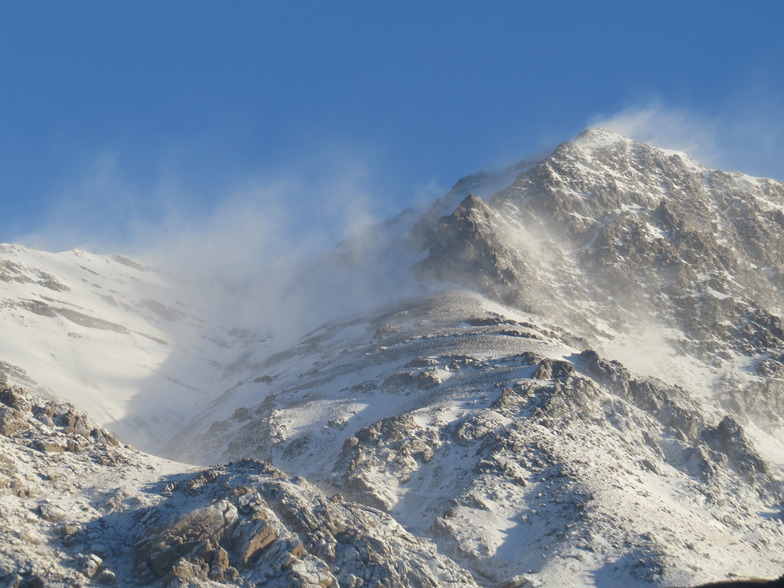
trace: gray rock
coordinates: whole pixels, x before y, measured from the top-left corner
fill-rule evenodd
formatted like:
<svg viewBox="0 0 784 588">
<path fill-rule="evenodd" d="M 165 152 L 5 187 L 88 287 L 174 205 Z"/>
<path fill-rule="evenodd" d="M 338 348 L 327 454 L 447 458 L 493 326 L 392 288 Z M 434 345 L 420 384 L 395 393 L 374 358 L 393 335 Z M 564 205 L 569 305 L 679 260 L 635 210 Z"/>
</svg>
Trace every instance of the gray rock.
<svg viewBox="0 0 784 588">
<path fill-rule="evenodd" d="M 88 578 L 93 578 L 98 573 L 102 566 L 103 562 L 102 558 L 94 554 L 89 554 L 82 559 L 78 566 L 79 571 Z"/>
</svg>

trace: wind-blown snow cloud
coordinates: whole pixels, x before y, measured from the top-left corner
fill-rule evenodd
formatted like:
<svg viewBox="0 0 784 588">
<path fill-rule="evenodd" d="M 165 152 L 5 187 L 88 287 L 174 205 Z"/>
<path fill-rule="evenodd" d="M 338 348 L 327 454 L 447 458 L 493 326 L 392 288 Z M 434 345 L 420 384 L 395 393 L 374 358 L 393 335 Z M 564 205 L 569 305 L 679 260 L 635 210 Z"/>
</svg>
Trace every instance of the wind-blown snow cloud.
<svg viewBox="0 0 784 588">
<path fill-rule="evenodd" d="M 269 171 L 244 170 L 235 173 L 229 178 L 218 178 L 209 185 L 195 183 L 184 169 L 162 169 L 153 180 L 143 180 L 150 170 L 138 170 L 113 152 L 98 153 L 78 171 L 51 188 L 48 207 L 41 211 L 34 231 L 13 237 L 15 242 L 50 250 L 61 250 L 79 247 L 98 253 L 146 253 L 157 248 L 169 248 L 173 239 L 183 233 L 224 232 L 222 245 L 243 242 L 243 250 L 252 251 L 263 243 L 268 246 L 288 231 L 300 232 L 285 238 L 287 250 L 323 246 L 322 240 L 337 241 L 373 222 L 384 200 L 380 185 L 369 165 L 355 154 L 335 149 L 326 154 L 319 153 L 303 156 L 300 161 Z"/>
<path fill-rule="evenodd" d="M 116 252 L 127 246 L 129 235 L 135 231 L 137 224 L 143 217 L 160 216 L 160 204 L 155 197 L 143 198 L 139 185 L 125 176 L 116 154 L 108 151 L 94 155 L 74 177 L 63 179 L 61 185 L 52 188 L 44 209 L 40 210 L 35 229 L 24 234 L 12 236 L 14 242 L 44 250 L 57 251 L 74 248 L 80 248 L 93 251 Z"/>
<path fill-rule="evenodd" d="M 659 99 L 626 107 L 614 113 L 593 117 L 589 126 L 607 128 L 625 136 L 661 147 L 685 152 L 703 164 L 728 171 L 739 171 L 752 175 L 784 179 L 784 165 L 780 156 L 784 148 L 784 128 L 779 122 L 784 119 L 784 102 L 764 90 L 764 85 L 749 85 L 728 99 L 726 108 L 715 114 L 701 112 L 696 109 L 672 106 Z"/>
<path fill-rule="evenodd" d="M 355 166 L 304 179 L 300 177 L 255 178 L 238 187 L 207 216 L 195 219 L 170 216 L 162 234 L 137 245 L 137 256 L 186 279 L 199 287 L 210 288 L 232 300 L 231 321 L 282 335 L 300 334 L 323 322 L 383 301 L 401 290 L 397 260 L 383 259 L 383 244 L 378 238 L 366 171 Z"/>
<path fill-rule="evenodd" d="M 628 137 L 660 147 L 682 151 L 701 161 L 709 161 L 715 159 L 716 145 L 716 123 L 694 113 L 674 108 L 668 108 L 658 100 L 645 105 L 628 107 L 607 117 L 598 117 L 591 121 L 590 127 L 603 127 Z"/>
<path fill-rule="evenodd" d="M 347 257 L 359 250 L 365 263 L 376 254 L 372 227 L 378 222 L 370 210 L 369 198 L 355 170 L 313 182 L 293 178 L 249 181 L 220 203 L 210 215 L 196 219 L 171 216 L 163 227 L 163 233 L 137 245 L 136 256 L 202 287 L 213 287 L 236 296 L 233 320 L 247 323 L 264 330 L 294 332 L 353 310 L 359 310 L 373 298 L 377 302 L 396 290 L 389 268 L 373 263 L 354 270 L 351 259 L 342 259 L 334 252 L 340 241 L 351 243 L 339 250 Z"/>
<path fill-rule="evenodd" d="M 415 262 L 384 254 L 388 231 L 379 229 L 381 220 L 393 214 L 387 208 L 383 184 L 366 160 L 347 151 L 333 150 L 326 154 L 314 155 L 276 171 L 250 173 L 222 187 L 187 188 L 187 180 L 172 173 L 148 188 L 132 181 L 116 156 L 98 156 L 79 180 L 62 190 L 37 232 L 17 239 L 23 244 L 52 251 L 77 247 L 97 253 L 120 253 L 134 257 L 181 280 L 227 307 L 227 323 L 280 333 L 298 333 L 317 324 L 398 297 L 408 285 L 401 275 Z M 420 187 L 414 197 L 425 191 L 432 197 L 433 185 Z"/>
</svg>

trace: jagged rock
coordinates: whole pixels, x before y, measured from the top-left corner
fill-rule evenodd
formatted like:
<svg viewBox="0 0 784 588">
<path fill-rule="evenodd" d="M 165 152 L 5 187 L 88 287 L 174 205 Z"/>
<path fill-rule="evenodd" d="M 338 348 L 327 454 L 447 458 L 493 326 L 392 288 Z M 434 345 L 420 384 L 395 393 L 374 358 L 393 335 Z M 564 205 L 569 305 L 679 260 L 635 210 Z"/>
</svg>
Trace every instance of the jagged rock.
<svg viewBox="0 0 784 588">
<path fill-rule="evenodd" d="M 136 564 L 145 570 L 147 566 L 159 577 L 164 577 L 181 558 L 193 554 L 202 555 L 209 545 L 217 545 L 225 532 L 236 522 L 238 516 L 236 507 L 227 501 L 223 501 L 186 513 L 172 521 L 162 529 L 142 539 L 135 547 Z"/>
<path fill-rule="evenodd" d="M 758 474 L 766 475 L 768 467 L 752 447 L 739 424 L 731 416 L 725 416 L 716 427 L 709 427 L 702 431 L 702 437 L 711 448 L 726 457 L 731 466 L 740 473 L 753 478 Z"/>
<path fill-rule="evenodd" d="M 523 278 L 525 263 L 516 256 L 516 252 L 499 241 L 493 230 L 495 213 L 477 196 L 469 194 L 452 214 L 439 219 L 437 230 L 431 242 L 428 256 L 419 267 L 419 272 L 430 279 L 459 281 L 484 291 L 491 291 L 503 300 L 510 297 L 512 289 L 518 286 Z M 524 279 L 532 279 L 529 274 Z"/>
<path fill-rule="evenodd" d="M 14 408 L 8 406 L 0 407 L 0 434 L 9 437 L 15 436 L 29 429 L 29 426 L 22 416 L 22 412 Z"/>
<path fill-rule="evenodd" d="M 151 459 L 130 448 L 115 445 L 98 435 L 85 436 L 75 431 L 66 432 L 75 419 L 90 424 L 82 414 L 60 419 L 67 411 L 14 390 L 14 403 L 26 410 L 10 409 L 27 424 L 25 437 L 0 437 L 4 455 L 19 456 L 17 476 L 46 496 L 34 509 L 40 517 L 31 517 L 27 496 L 5 497 L 0 538 L 4 546 L 0 564 L 13 556 L 19 564 L 0 571 L 2 585 L 23 586 L 79 585 L 87 580 L 97 585 L 190 586 L 207 588 L 216 585 L 320 586 L 357 585 L 357 580 L 376 585 L 475 585 L 470 575 L 441 554 L 430 541 L 410 535 L 390 517 L 367 507 L 326 497 L 316 487 L 301 479 L 292 480 L 266 463 L 251 460 L 195 472 L 185 470 L 170 480 L 158 480 Z M 78 453 L 40 453 L 37 448 L 53 435 L 80 437 L 87 445 Z M 113 474 L 101 482 L 92 473 L 111 466 Z M 35 546 L 36 556 L 24 567 L 29 547 Z M 136 483 L 137 493 L 127 491 Z"/>
<path fill-rule="evenodd" d="M 110 570 L 104 569 L 99 572 L 97 576 L 97 580 L 100 584 L 107 585 L 113 585 L 116 580 L 116 574 Z"/>
<path fill-rule="evenodd" d="M 207 505 L 184 514 L 166 501 L 144 517 L 159 521 L 135 547 L 136 574 L 145 577 L 151 572 L 171 585 L 181 582 L 199 583 L 208 579 L 240 577 L 273 583 L 300 582 L 304 585 L 333 586 L 348 573 L 370 574 L 383 584 L 394 585 L 403 580 L 436 587 L 440 578 L 471 585 L 470 577 L 436 554 L 431 547 L 408 535 L 390 519 L 352 504 L 328 501 L 305 482 L 291 483 L 282 474 L 257 462 L 244 462 L 216 470 L 209 470 L 180 485 L 182 494 L 175 493 L 169 501 L 177 504 L 179 496 L 188 496 L 195 501 L 210 500 Z M 235 493 L 231 501 L 219 497 L 232 495 L 226 489 L 238 486 L 239 480 L 247 491 Z M 401 549 L 400 554 L 406 553 L 405 573 L 401 576 L 399 556 L 392 557 Z M 371 545 L 375 555 L 369 559 L 356 549 Z M 200 479 L 211 479 L 210 483 L 191 483 Z M 423 549 L 422 555 L 416 555 L 417 549 Z"/>
<path fill-rule="evenodd" d="M 61 508 L 48 504 L 44 503 L 39 506 L 38 511 L 41 517 L 45 520 L 51 522 L 56 522 L 61 520 L 65 518 L 66 514 Z"/>
<path fill-rule="evenodd" d="M 41 452 L 47 453 L 60 453 L 66 450 L 66 445 L 56 440 L 51 440 L 39 439 L 32 444 L 33 448 Z"/>
</svg>

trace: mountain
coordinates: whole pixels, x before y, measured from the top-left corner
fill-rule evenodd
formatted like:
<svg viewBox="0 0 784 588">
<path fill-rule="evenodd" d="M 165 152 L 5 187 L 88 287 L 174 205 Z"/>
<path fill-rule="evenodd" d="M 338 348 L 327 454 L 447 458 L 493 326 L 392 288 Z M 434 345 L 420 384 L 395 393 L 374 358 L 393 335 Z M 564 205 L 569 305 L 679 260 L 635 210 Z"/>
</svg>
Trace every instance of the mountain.
<svg viewBox="0 0 784 588">
<path fill-rule="evenodd" d="M 0 357 L 8 385 L 1 441 L 7 444 L 6 529 L 24 520 L 25 535 L 7 539 L 0 578 L 69 582 L 90 565 L 90 581 L 145 585 L 300 585 L 683 586 L 733 577 L 781 575 L 784 570 L 784 324 L 784 183 L 706 168 L 682 153 L 664 150 L 593 128 L 539 158 L 465 178 L 426 210 L 408 211 L 341 244 L 333 253 L 294 274 L 271 318 L 250 324 L 225 289 L 219 295 L 126 258 L 74 252 L 54 254 L 2 246 L 3 341 Z M 75 427 L 72 402 L 124 440 L 200 470 L 143 455 L 93 426 Z M 66 515 L 46 522 L 44 496 Z M 81 535 L 57 530 L 69 523 L 103 533 Z M 19 385 L 59 401 L 47 403 L 26 397 Z M 100 499 L 114 487 L 124 490 L 108 509 Z M 121 549 L 123 533 L 134 538 L 135 559 Z M 84 481 L 88 467 L 101 479 Z M 43 449 L 55 438 L 62 450 Z M 252 287 L 238 294 L 253 301 Z"/>
</svg>

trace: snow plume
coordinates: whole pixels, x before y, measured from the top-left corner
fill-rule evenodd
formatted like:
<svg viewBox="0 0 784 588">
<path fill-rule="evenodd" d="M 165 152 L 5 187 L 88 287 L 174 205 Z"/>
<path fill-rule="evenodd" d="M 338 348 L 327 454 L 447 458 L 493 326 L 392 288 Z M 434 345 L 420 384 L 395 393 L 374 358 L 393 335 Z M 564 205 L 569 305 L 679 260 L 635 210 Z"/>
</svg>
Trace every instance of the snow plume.
<svg viewBox="0 0 784 588">
<path fill-rule="evenodd" d="M 384 255 L 388 236 L 386 228 L 378 224 L 371 210 L 371 193 L 362 187 L 362 178 L 355 170 L 312 181 L 293 178 L 251 181 L 239 188 L 208 216 L 197 220 L 177 219 L 168 222 L 174 226 L 139 249 L 139 256 L 200 287 L 208 288 L 232 301 L 230 310 L 238 324 L 281 335 L 297 336 L 321 323 L 380 303 L 385 299 L 399 295 L 403 282 L 398 274 L 405 269 L 396 260 Z"/>
<path fill-rule="evenodd" d="M 598 116 L 591 121 L 590 126 L 606 128 L 624 136 L 662 148 L 685 152 L 698 161 L 709 164 L 717 158 L 717 131 L 716 124 L 703 116 L 686 110 L 667 107 L 661 102 L 656 100 L 644 105 L 630 106 L 609 116 Z"/>
<path fill-rule="evenodd" d="M 128 248 L 128 242 L 139 229 L 139 224 L 144 217 L 159 217 L 170 198 L 164 197 L 158 188 L 152 190 L 145 199 L 145 190 L 139 182 L 128 177 L 120 159 L 115 152 L 108 150 L 91 157 L 79 171 L 72 170 L 72 176 L 62 178 L 48 190 L 46 208 L 40 211 L 35 227 L 20 235 L 11 235 L 13 242 L 43 250 L 55 252 L 75 248 L 83 249 L 97 253 L 118 253 Z"/>
<path fill-rule="evenodd" d="M 361 157 L 353 158 L 343 153 L 309 157 L 272 173 L 257 173 L 225 186 L 189 189 L 187 180 L 168 174 L 166 179 L 146 189 L 129 180 L 115 157 L 99 157 L 84 177 L 62 192 L 40 231 L 22 238 L 21 243 L 55 251 L 78 246 L 91 252 L 124 254 L 164 271 L 230 308 L 226 323 L 293 335 L 310 326 L 400 296 L 405 261 L 384 254 L 392 232 L 403 228 L 392 223 L 380 224 L 378 218 L 388 215 L 381 183 Z"/>
<path fill-rule="evenodd" d="M 784 100 L 767 91 L 763 83 L 752 83 L 734 93 L 719 112 L 707 113 L 691 108 L 682 108 L 669 105 L 660 99 L 655 99 L 639 104 L 630 105 L 614 113 L 594 117 L 588 126 L 606 128 L 627 137 L 659 147 L 685 152 L 697 161 L 714 168 L 732 171 L 740 171 L 751 175 L 784 179 L 784 167 L 780 155 L 784 147 L 784 130 L 778 122 L 784 118 Z"/>
</svg>

